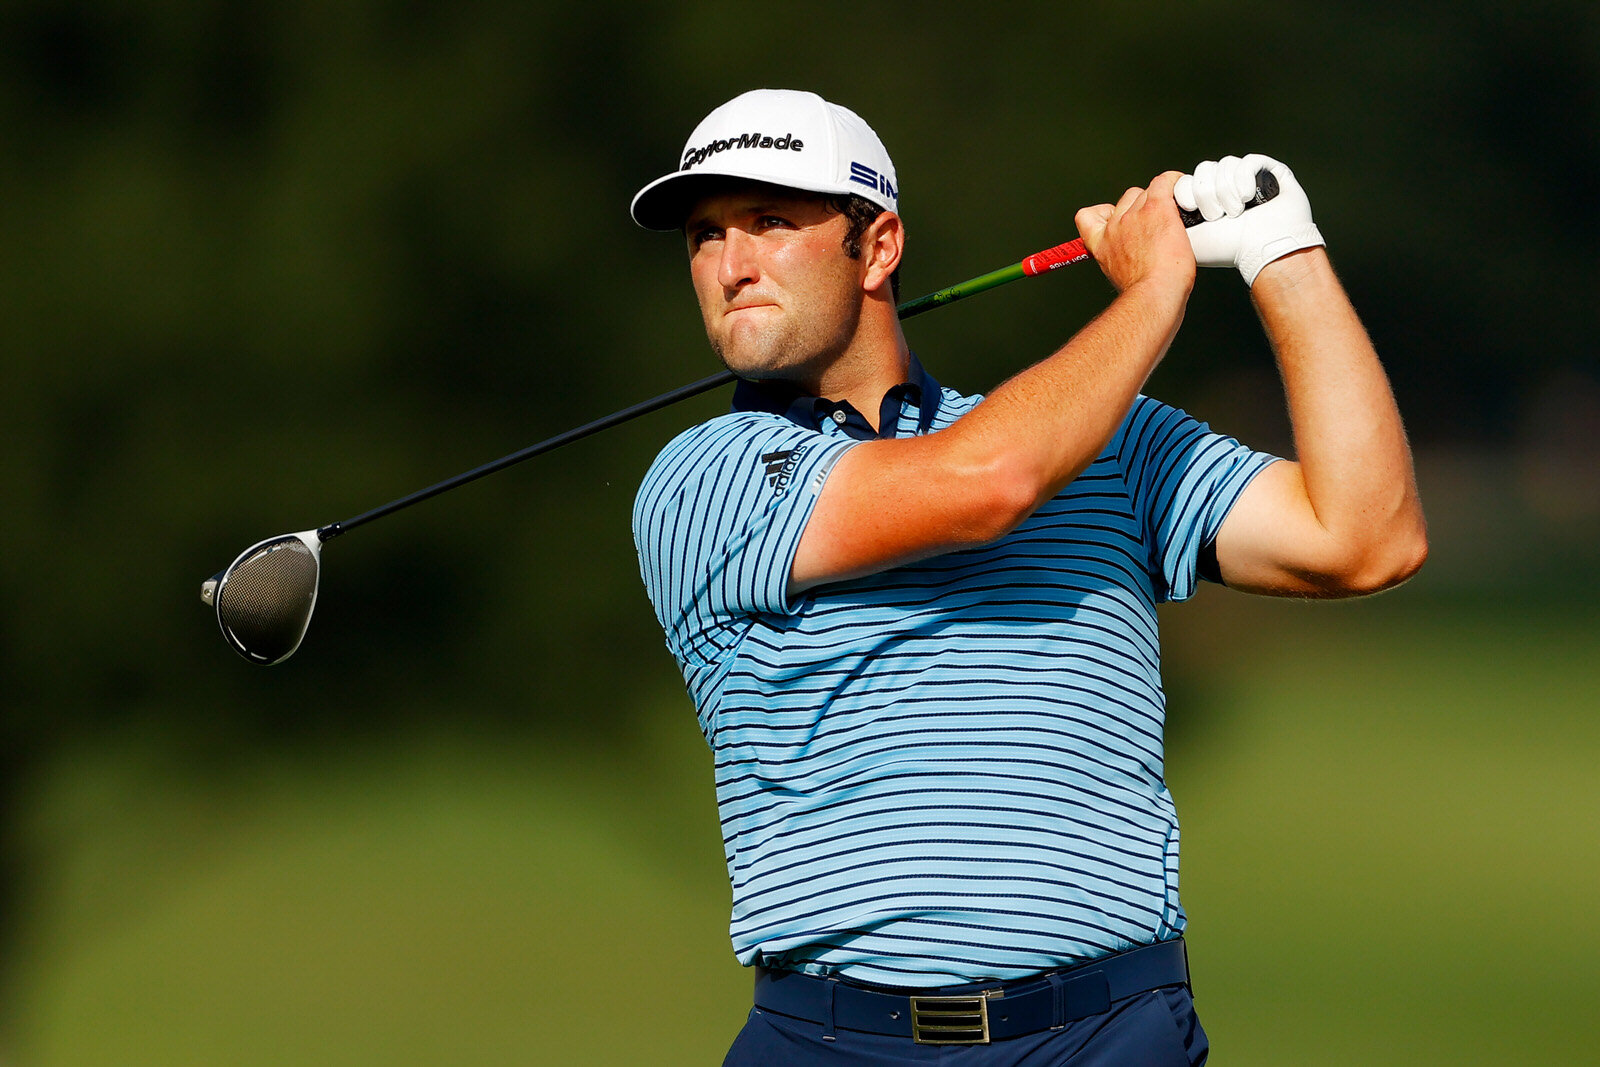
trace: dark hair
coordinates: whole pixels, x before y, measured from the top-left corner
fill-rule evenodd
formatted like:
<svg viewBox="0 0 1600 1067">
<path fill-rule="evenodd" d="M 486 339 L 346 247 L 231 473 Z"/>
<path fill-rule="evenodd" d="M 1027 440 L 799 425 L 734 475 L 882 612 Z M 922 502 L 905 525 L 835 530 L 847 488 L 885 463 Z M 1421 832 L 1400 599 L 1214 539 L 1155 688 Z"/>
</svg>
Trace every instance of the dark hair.
<svg viewBox="0 0 1600 1067">
<path fill-rule="evenodd" d="M 886 210 L 862 196 L 854 194 L 836 194 L 826 197 L 826 205 L 829 209 L 845 216 L 847 223 L 847 231 L 842 245 L 848 258 L 857 259 L 862 255 L 861 240 L 869 226 Z M 891 293 L 898 303 L 900 287 L 898 265 L 891 277 Z"/>
</svg>

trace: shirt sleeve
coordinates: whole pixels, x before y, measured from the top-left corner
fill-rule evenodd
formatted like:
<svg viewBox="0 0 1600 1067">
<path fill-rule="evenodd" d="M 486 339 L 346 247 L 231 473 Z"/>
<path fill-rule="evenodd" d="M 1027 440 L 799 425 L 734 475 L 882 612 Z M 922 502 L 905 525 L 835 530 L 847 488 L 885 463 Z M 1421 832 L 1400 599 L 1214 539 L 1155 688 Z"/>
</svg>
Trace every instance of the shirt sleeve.
<svg viewBox="0 0 1600 1067">
<path fill-rule="evenodd" d="M 774 415 L 741 412 L 711 420 L 680 435 L 664 449 L 648 471 L 634 503 L 633 530 L 644 585 L 674 655 L 685 665 L 701 666 L 718 661 L 735 648 L 749 628 L 751 617 L 763 613 L 790 614 L 787 586 L 797 548 L 828 471 L 854 440 L 829 438 Z"/>
<path fill-rule="evenodd" d="M 1113 443 L 1149 553 L 1147 564 L 1159 600 L 1180 601 L 1190 598 L 1198 588 L 1200 550 L 1214 541 L 1225 518 L 1249 482 L 1278 457 L 1249 449 L 1232 438 L 1212 432 L 1208 426 L 1180 410 L 1141 395 L 1135 403 Z"/>
</svg>

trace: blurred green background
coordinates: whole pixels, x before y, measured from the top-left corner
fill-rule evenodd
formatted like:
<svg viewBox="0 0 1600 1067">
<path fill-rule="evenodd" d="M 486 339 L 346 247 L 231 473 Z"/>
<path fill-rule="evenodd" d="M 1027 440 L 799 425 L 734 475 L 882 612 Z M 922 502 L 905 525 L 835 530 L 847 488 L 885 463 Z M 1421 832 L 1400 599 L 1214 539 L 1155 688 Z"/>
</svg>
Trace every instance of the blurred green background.
<svg viewBox="0 0 1600 1067">
<path fill-rule="evenodd" d="M 726 946 L 727 893 L 704 744 L 638 582 L 627 522 L 634 487 L 660 444 L 727 401 L 705 396 L 425 504 L 327 546 L 318 615 L 294 659 L 263 671 L 227 651 L 197 587 L 254 540 L 338 520 L 713 370 L 675 240 L 634 229 L 625 208 L 635 188 L 668 168 L 693 123 L 728 96 L 758 85 L 812 88 L 865 114 L 897 160 L 909 233 L 908 296 L 975 275 L 1072 236 L 1075 209 L 1218 153 L 1263 149 L 1292 163 L 1391 373 L 1416 446 L 1434 553 L 1419 578 L 1382 598 L 1327 606 L 1253 601 L 1214 589 L 1165 612 L 1170 778 L 1185 824 L 1185 885 L 1198 1002 L 1220 1064 L 1566 1064 L 1592 1058 L 1599 849 L 1600 360 L 1596 359 L 1600 9 L 1590 2 L 1055 4 L 666 4 L 7 0 L 0 8 L 0 427 L 0 559 L 0 1061 L 21 1066 L 164 1064 L 717 1063 L 747 1007 L 748 981 Z M 1264 448 L 1289 448 L 1271 361 L 1235 276 L 1209 271 L 1153 392 Z M 1108 299 L 1104 280 L 1084 267 L 982 296 L 908 326 L 913 345 L 941 381 L 979 392 L 1055 346 Z"/>
</svg>

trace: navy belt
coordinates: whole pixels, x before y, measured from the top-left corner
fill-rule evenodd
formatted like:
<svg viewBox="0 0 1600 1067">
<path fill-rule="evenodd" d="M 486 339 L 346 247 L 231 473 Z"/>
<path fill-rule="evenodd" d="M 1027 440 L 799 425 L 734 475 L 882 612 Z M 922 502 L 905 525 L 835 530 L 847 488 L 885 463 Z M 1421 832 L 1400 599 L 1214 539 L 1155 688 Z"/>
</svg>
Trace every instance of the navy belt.
<svg viewBox="0 0 1600 1067">
<path fill-rule="evenodd" d="M 923 992 L 897 991 L 786 971 L 757 970 L 754 1004 L 761 1009 L 822 1025 L 824 1039 L 832 1039 L 836 1029 L 910 1038 L 921 1044 L 977 1044 L 1059 1028 L 1069 1022 L 1108 1011 L 1113 1001 L 1166 986 L 1189 984 L 1185 946 L 1181 937 L 1143 946 L 1067 969 L 1013 982 L 950 987 Z"/>
</svg>

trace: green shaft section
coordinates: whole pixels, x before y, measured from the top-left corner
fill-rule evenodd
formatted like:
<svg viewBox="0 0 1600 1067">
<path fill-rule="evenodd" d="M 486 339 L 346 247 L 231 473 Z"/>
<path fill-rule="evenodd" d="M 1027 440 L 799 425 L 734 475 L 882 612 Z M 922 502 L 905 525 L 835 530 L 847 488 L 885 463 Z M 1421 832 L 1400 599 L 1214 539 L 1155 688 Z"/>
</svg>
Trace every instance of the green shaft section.
<svg viewBox="0 0 1600 1067">
<path fill-rule="evenodd" d="M 1019 262 L 906 302 L 898 306 L 899 317 L 903 320 L 932 309 L 1005 284 L 1025 276 L 1023 263 Z"/>
</svg>

